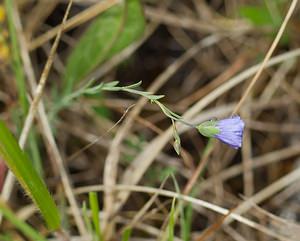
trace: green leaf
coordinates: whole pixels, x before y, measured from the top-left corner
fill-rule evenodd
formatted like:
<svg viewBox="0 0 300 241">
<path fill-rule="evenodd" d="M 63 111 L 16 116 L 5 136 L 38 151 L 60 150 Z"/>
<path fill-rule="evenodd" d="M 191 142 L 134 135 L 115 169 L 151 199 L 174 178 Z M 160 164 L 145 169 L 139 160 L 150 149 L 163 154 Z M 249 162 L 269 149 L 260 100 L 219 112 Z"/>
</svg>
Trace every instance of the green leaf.
<svg viewBox="0 0 300 241">
<path fill-rule="evenodd" d="M 241 16 L 247 19 L 257 26 L 271 26 L 274 24 L 271 16 L 269 13 L 268 9 L 264 6 L 244 6 L 239 9 L 239 11 Z"/>
<path fill-rule="evenodd" d="M 169 218 L 168 229 L 168 241 L 173 241 L 174 239 L 174 231 L 176 219 L 175 214 L 176 207 L 175 206 L 176 200 L 177 199 L 173 198 L 170 214 Z"/>
<path fill-rule="evenodd" d="M 16 84 L 17 90 L 19 97 L 19 102 L 21 109 L 17 108 L 18 115 L 16 115 L 16 121 L 20 122 L 24 122 L 17 119 L 23 120 L 29 108 L 29 104 L 27 100 L 27 96 L 25 76 L 22 63 L 19 44 L 18 43 L 18 36 L 17 31 L 15 27 L 13 12 L 14 11 L 13 6 L 13 1 L 5 0 L 5 5 L 7 14 L 9 34 L 10 38 L 12 58 L 12 67 L 15 77 Z M 41 163 L 38 147 L 37 140 L 37 135 L 33 134 L 34 130 L 33 128 L 30 132 L 28 139 L 29 145 L 29 149 L 34 165 L 38 169 L 40 174 L 42 174 Z"/>
<path fill-rule="evenodd" d="M 83 35 L 70 55 L 67 62 L 64 78 L 64 91 L 65 95 L 72 92 L 74 85 L 88 75 L 89 73 L 103 62 L 119 52 L 136 40 L 143 34 L 145 26 L 145 21 L 141 4 L 139 0 L 127 0 L 122 4 L 116 5 L 105 12 L 96 19 L 92 23 Z"/>
<path fill-rule="evenodd" d="M 276 31 L 280 26 L 283 20 L 283 16 L 284 16 L 281 11 L 281 9 L 285 9 L 284 5 L 286 1 L 287 0 L 274 0 L 270 1 L 264 0 L 266 1 L 261 1 L 260 4 L 256 5 L 246 5 L 242 6 L 239 8 L 239 12 L 240 16 L 246 18 L 251 21 L 254 25 L 259 26 L 257 27 L 264 26 L 271 27 L 272 31 Z"/>
<path fill-rule="evenodd" d="M 192 224 L 192 220 L 193 208 L 191 204 L 189 203 L 186 208 L 183 209 L 183 213 L 181 217 L 181 232 L 182 240 L 185 241 L 189 241 L 190 239 Z"/>
<path fill-rule="evenodd" d="M 31 160 L 34 167 L 37 171 L 40 177 L 44 177 L 43 167 L 42 166 L 42 162 L 39 149 L 38 140 L 38 136 L 34 128 L 33 127 L 30 131 L 28 139 L 29 148 Z"/>
<path fill-rule="evenodd" d="M 217 122 L 213 120 L 209 120 L 209 121 L 204 122 L 199 125 L 196 127 L 200 133 L 201 134 L 206 137 L 213 137 L 221 132 L 220 131 L 216 126 Z"/>
<path fill-rule="evenodd" d="M 87 206 L 85 200 L 82 205 L 82 213 L 85 224 L 85 226 L 86 226 L 89 233 L 92 234 L 93 234 L 93 230 L 91 220 L 89 217 L 88 212 Z"/>
<path fill-rule="evenodd" d="M 164 167 L 158 166 L 154 166 L 156 167 L 150 167 L 147 171 L 146 175 L 145 175 L 147 182 L 148 185 L 154 185 L 155 183 L 164 181 L 165 179 L 171 175 L 174 175 L 179 171 L 175 168 L 177 167 L 170 166 Z"/>
<path fill-rule="evenodd" d="M 8 20 L 8 26 L 10 38 L 11 45 L 12 59 L 12 65 L 15 76 L 17 89 L 18 90 L 19 100 L 20 104 L 22 108 L 22 114 L 25 115 L 28 109 L 28 103 L 26 95 L 26 85 L 25 78 L 22 65 L 22 61 L 20 55 L 20 48 L 19 48 L 17 32 L 15 28 L 13 13 L 13 1 L 7 0 L 5 0 L 5 4 Z"/>
<path fill-rule="evenodd" d="M 111 81 L 113 82 L 104 83 L 104 86 L 107 88 L 112 88 L 118 85 L 119 83 L 119 81 Z"/>
<path fill-rule="evenodd" d="M 102 105 L 101 106 L 101 101 L 100 104 L 97 106 L 93 106 L 92 108 L 93 110 L 97 115 L 102 117 L 106 119 L 110 119 L 112 115 L 111 111 L 106 106 Z M 102 97 L 101 95 L 100 97 Z"/>
<path fill-rule="evenodd" d="M 181 148 L 181 140 L 177 130 L 176 125 L 174 121 L 175 120 L 172 120 L 173 132 L 174 142 L 173 146 L 178 156 L 179 154 L 180 156 Z"/>
<path fill-rule="evenodd" d="M 125 87 L 128 88 L 133 89 L 141 86 L 142 82 L 143 81 L 140 81 L 136 83 L 131 85 Z"/>
<path fill-rule="evenodd" d="M 27 193 L 38 207 L 46 222 L 50 230 L 54 230 L 60 227 L 60 219 L 58 210 L 46 186 L 33 166 L 26 153 L 22 151 L 17 142 L 13 136 L 5 125 L 4 122 L 0 121 L 0 156 L 6 163 L 15 176 Z"/>
<path fill-rule="evenodd" d="M 1 202 L 0 203 L 0 211 L 6 219 L 7 219 L 14 225 L 25 235 L 30 239 L 28 240 L 42 241 L 46 241 L 46 239 L 42 236 L 35 230 L 30 226 L 18 218 L 6 205 Z M 4 239 L 0 234 L 0 240 L 10 240 L 8 236 L 7 239 Z"/>
<path fill-rule="evenodd" d="M 129 239 L 131 235 L 132 229 L 130 228 L 126 228 L 128 229 L 125 229 L 122 235 L 122 241 L 129 241 Z"/>
<path fill-rule="evenodd" d="M 100 226 L 99 215 L 99 209 L 97 193 L 93 192 L 90 192 L 89 195 L 89 200 L 90 208 L 92 212 L 92 216 L 93 224 L 95 232 L 97 238 L 95 239 L 98 241 L 102 241 L 104 240 Z"/>
</svg>

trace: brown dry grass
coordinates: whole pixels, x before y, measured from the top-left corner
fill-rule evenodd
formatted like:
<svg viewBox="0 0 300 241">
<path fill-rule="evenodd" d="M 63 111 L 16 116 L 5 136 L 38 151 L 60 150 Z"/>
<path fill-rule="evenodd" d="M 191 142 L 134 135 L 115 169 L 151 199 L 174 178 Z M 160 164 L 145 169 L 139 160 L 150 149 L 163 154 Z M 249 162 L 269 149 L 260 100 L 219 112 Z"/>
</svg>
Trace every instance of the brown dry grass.
<svg viewBox="0 0 300 241">
<path fill-rule="evenodd" d="M 40 145 L 47 183 L 57 199 L 57 203 L 70 202 L 65 209 L 70 224 L 68 230 L 70 240 L 89 240 L 78 206 L 87 198 L 87 192 L 94 190 L 99 191 L 101 214 L 101 221 L 104 226 L 107 239 L 119 240 L 121 231 L 128 226 L 133 228 L 133 240 L 163 240 L 164 226 L 168 217 L 171 201 L 175 196 L 185 204 L 191 203 L 193 208 L 191 240 L 255 240 L 259 241 L 276 240 L 297 240 L 300 232 L 299 219 L 299 187 L 300 171 L 299 116 L 300 90 L 298 57 L 300 53 L 297 34 L 299 26 L 297 1 L 287 1 L 281 14 L 286 18 L 273 38 L 267 30 L 252 25 L 237 16 L 238 7 L 250 1 L 175 1 L 143 1 L 147 23 L 147 28 L 143 38 L 127 48 L 95 70 L 91 76 L 103 81 L 116 79 L 125 84 L 143 80 L 143 88 L 152 92 L 166 95 L 164 102 L 173 110 L 183 115 L 186 120 L 195 124 L 213 117 L 221 118 L 237 112 L 245 119 L 246 127 L 242 151 L 235 151 L 217 141 L 204 153 L 208 141 L 194 131 L 178 124 L 178 130 L 181 134 L 183 151 L 181 156 L 176 156 L 172 148 L 172 128 L 163 114 L 145 99 L 117 93 L 107 93 L 101 104 L 111 112 L 111 118 L 98 117 L 92 109 L 96 100 L 82 98 L 60 113 L 60 119 L 53 124 L 55 128 L 51 129 L 47 113 L 51 107 L 51 89 L 60 83 L 58 77 L 63 70 L 66 58 L 90 20 L 119 1 L 74 1 L 72 16 L 66 23 L 62 39 L 64 47 L 51 54 L 48 60 L 54 60 L 45 89 L 35 93 L 37 74 L 43 71 L 42 66 L 47 60 L 50 40 L 56 36 L 62 26 L 53 23 L 62 18 L 67 1 L 57 0 L 50 3 L 23 0 L 18 2 L 15 15 L 24 69 L 28 83 L 28 94 L 39 99 L 31 105 L 38 113 L 36 125 L 42 138 Z M 9 63 L 1 63 L 0 94 L 1 118 L 14 127 L 10 113 L 17 105 L 17 92 Z M 45 232 L 36 211 L 21 198 L 16 185 L 14 193 L 8 185 L 3 188 L 2 193 L 21 218 L 30 221 L 36 229 Z M 171 179 L 163 180 L 162 176 L 166 170 L 173 170 L 182 195 L 177 192 Z M 4 221 L 1 228 L 10 231 L 16 238 L 23 239 L 16 230 Z M 284 45 L 278 42 L 284 31 L 289 32 L 289 43 Z M 175 231 L 176 240 L 180 240 L 180 223 L 178 220 Z M 39 14 L 30 14 L 29 7 Z M 38 108 L 41 93 L 44 97 Z M 131 59 L 126 64 L 120 65 L 126 59 Z"/>
</svg>

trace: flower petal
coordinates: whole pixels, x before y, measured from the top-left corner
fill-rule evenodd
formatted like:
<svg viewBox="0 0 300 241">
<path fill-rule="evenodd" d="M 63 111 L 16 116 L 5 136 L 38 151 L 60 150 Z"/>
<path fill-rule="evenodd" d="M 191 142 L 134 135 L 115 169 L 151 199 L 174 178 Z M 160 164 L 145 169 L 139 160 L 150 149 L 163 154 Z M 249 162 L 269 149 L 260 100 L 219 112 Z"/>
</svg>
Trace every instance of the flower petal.
<svg viewBox="0 0 300 241">
<path fill-rule="evenodd" d="M 241 147 L 242 145 L 242 141 L 243 133 L 245 125 L 244 121 L 238 116 L 234 116 L 229 118 L 217 121 L 216 126 L 220 131 L 219 133 L 214 136 L 214 137 L 227 144 L 231 146 L 232 148 L 237 149 Z"/>
</svg>

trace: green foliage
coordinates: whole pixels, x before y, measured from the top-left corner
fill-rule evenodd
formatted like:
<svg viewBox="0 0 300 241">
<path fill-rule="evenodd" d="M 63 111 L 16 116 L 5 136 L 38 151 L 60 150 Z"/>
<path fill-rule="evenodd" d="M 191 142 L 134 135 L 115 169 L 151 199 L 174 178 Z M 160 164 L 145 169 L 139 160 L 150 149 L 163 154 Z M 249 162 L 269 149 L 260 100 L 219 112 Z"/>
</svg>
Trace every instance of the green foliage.
<svg viewBox="0 0 300 241">
<path fill-rule="evenodd" d="M 149 168 L 146 174 L 146 176 L 148 179 L 150 183 L 147 185 L 151 185 L 150 186 L 159 181 L 160 182 L 164 181 L 165 179 L 171 175 L 175 175 L 178 172 L 176 168 L 172 166 L 160 167 L 162 166 L 155 166 Z"/>
<path fill-rule="evenodd" d="M 97 193 L 93 192 L 90 192 L 89 195 L 89 202 L 92 213 L 92 217 L 93 225 L 95 232 L 96 237 L 95 240 L 98 241 L 104 241 L 104 239 L 101 231 L 99 217 L 99 209 Z"/>
<path fill-rule="evenodd" d="M 42 241 L 46 241 L 46 239 L 42 236 L 34 229 L 30 226 L 21 220 L 16 216 L 14 214 L 6 205 L 1 202 L 0 203 L 0 211 L 6 219 L 7 219 L 23 233 L 23 234 L 29 238 L 29 240 Z M 0 239 L 3 240 L 13 240 L 8 236 L 4 236 L 0 235 Z"/>
<path fill-rule="evenodd" d="M 279 22 L 280 25 L 281 19 L 276 19 L 276 22 L 275 22 L 270 14 L 268 9 L 266 6 L 262 5 L 263 6 L 244 6 L 239 9 L 240 15 L 245 18 L 251 21 L 254 25 L 259 26 L 271 26 L 275 27 L 275 23 L 277 28 Z"/>
<path fill-rule="evenodd" d="M 192 240 L 190 238 L 191 231 L 192 221 L 193 208 L 191 204 L 190 203 L 184 208 L 182 208 L 181 217 L 181 232 L 182 240 L 184 241 L 188 241 Z"/>
<path fill-rule="evenodd" d="M 110 110 L 100 102 L 99 105 L 95 106 L 92 107 L 93 110 L 97 115 L 102 117 L 106 119 L 110 119 L 112 115 Z"/>
<path fill-rule="evenodd" d="M 7 233 L 3 234 L 0 234 L 0 240 L 3 241 L 13 241 L 13 237 L 12 239 L 11 234 Z"/>
<path fill-rule="evenodd" d="M 177 130 L 176 125 L 173 119 L 172 118 L 173 133 L 174 143 L 173 145 L 174 149 L 178 155 L 180 154 L 181 150 L 181 140 Z"/>
<path fill-rule="evenodd" d="M 79 96 L 83 94 L 95 94 L 102 90 L 113 91 L 122 91 L 131 93 L 139 95 L 144 97 L 151 101 L 151 103 L 153 103 L 159 106 L 159 107 L 165 115 L 171 119 L 173 126 L 173 134 L 175 142 L 174 143 L 174 148 L 178 155 L 180 154 L 180 147 L 181 143 L 179 135 L 176 128 L 175 121 L 178 121 L 182 123 L 191 127 L 195 128 L 195 126 L 191 124 L 184 121 L 181 116 L 173 112 L 160 102 L 159 100 L 165 96 L 163 95 L 155 95 L 149 92 L 136 89 L 141 86 L 141 81 L 137 83 L 127 86 L 118 86 L 119 82 L 117 81 L 112 81 L 114 82 L 104 83 L 100 83 L 99 85 L 92 87 L 88 87 L 89 85 L 85 88 L 83 88 L 78 94 L 74 93 L 73 96 L 75 97 Z M 73 98 L 72 96 L 68 98 Z"/>
<path fill-rule="evenodd" d="M 273 0 L 271 1 L 261 1 L 261 4 L 257 5 L 244 5 L 239 8 L 239 12 L 240 16 L 244 18 L 249 20 L 252 24 L 258 27 L 265 27 L 269 29 L 271 34 L 269 36 L 273 38 L 278 30 L 283 21 L 283 14 L 281 13 L 281 9 L 285 9 L 283 7 L 286 0 Z M 281 40 L 281 44 L 285 44 L 288 43 L 289 38 L 287 33 L 285 33 L 282 38 Z"/>
<path fill-rule="evenodd" d="M 0 156 L 6 163 L 9 168 L 13 173 L 22 186 L 38 207 L 46 222 L 48 226 L 52 231 L 60 227 L 60 219 L 58 210 L 47 188 L 42 180 L 32 165 L 31 162 L 25 152 L 22 151 L 17 142 L 13 136 L 2 121 L 0 121 Z"/>
<path fill-rule="evenodd" d="M 105 83 L 101 82 L 99 85 L 92 86 L 94 80 L 91 80 L 82 88 L 72 93 L 67 95 L 61 99 L 59 103 L 55 104 L 57 105 L 53 107 L 53 112 L 50 116 L 55 116 L 58 111 L 63 108 L 71 104 L 73 100 L 83 95 L 96 95 L 103 91 L 121 91 L 130 93 L 142 96 L 148 99 L 152 103 L 157 105 L 162 111 L 165 115 L 171 119 L 173 126 L 173 135 L 175 140 L 174 147 L 178 155 L 180 152 L 180 144 L 181 144 L 179 135 L 176 129 L 175 122 L 176 121 L 180 122 L 193 128 L 196 128 L 196 126 L 187 122 L 183 120 L 181 116 L 173 112 L 158 100 L 163 99 L 164 95 L 156 95 L 150 92 L 140 90 L 139 88 L 142 82 L 141 81 L 131 85 L 125 86 L 118 86 L 119 82 L 115 81 Z"/>
<path fill-rule="evenodd" d="M 204 136 L 209 137 L 213 137 L 221 132 L 220 131 L 217 127 L 216 124 L 217 122 L 214 120 L 210 120 L 202 123 L 196 127 L 200 133 Z"/>
<path fill-rule="evenodd" d="M 174 239 L 174 230 L 176 219 L 175 210 L 176 210 L 175 206 L 176 201 L 175 197 L 172 202 L 171 211 L 170 211 L 168 227 L 167 226 L 168 234 L 168 241 L 173 241 Z"/>
<path fill-rule="evenodd" d="M 126 86 L 118 86 L 119 82 L 118 81 L 114 81 L 106 83 L 101 82 L 101 83 L 95 86 L 91 86 L 95 80 L 91 80 L 82 88 L 74 92 L 63 97 L 53 108 L 51 115 L 53 116 L 61 109 L 70 105 L 74 100 L 75 99 L 84 95 L 94 96 L 97 95 L 103 91 L 122 91 L 140 95 L 145 97 L 152 101 L 157 100 L 165 96 L 162 95 L 154 95 L 148 92 L 147 92 L 135 89 L 140 86 L 142 82 L 141 81 L 132 85 Z"/>
<path fill-rule="evenodd" d="M 91 219 L 89 217 L 88 210 L 85 200 L 82 205 L 82 213 L 85 224 L 85 225 L 87 229 L 90 234 L 93 234 L 93 229 Z"/>
<path fill-rule="evenodd" d="M 25 115 L 26 115 L 29 108 L 29 104 L 27 100 L 26 93 L 26 84 L 21 57 L 20 56 L 20 50 L 18 42 L 17 30 L 16 32 L 13 16 L 13 1 L 6 0 L 5 5 L 8 18 L 8 24 L 10 40 L 11 44 L 12 60 L 12 67 L 15 75 L 16 85 L 19 96 L 19 102 L 21 109 L 16 110 L 17 115 L 15 115 L 16 119 L 15 118 L 15 123 L 17 123 L 19 127 L 22 125 L 21 120 L 23 120 Z M 37 140 L 37 136 L 34 132 L 34 130 L 32 130 L 29 135 L 28 139 L 29 145 L 29 150 L 35 167 L 38 171 L 41 176 L 42 172 L 40 154 L 38 148 Z"/>
<path fill-rule="evenodd" d="M 140 0 L 127 0 L 122 4 L 117 5 L 106 11 L 97 18 L 93 22 L 81 38 L 73 51 L 70 55 L 67 62 L 64 78 L 64 95 L 67 95 L 71 93 L 75 84 L 90 73 L 93 69 L 103 62 L 119 52 L 136 40 L 143 34 L 145 26 L 145 21 Z"/>
<path fill-rule="evenodd" d="M 92 236 L 92 240 L 95 241 L 104 241 L 103 235 L 101 230 L 99 216 L 99 210 L 97 193 L 93 192 L 89 192 L 89 206 L 90 210 L 87 206 L 85 201 L 84 203 L 83 201 L 82 210 L 84 221 L 88 231 Z M 92 211 L 91 212 L 91 215 L 89 214 L 88 210 Z"/>
<path fill-rule="evenodd" d="M 251 21 L 254 25 L 259 26 L 269 26 L 277 29 L 281 24 L 283 20 L 283 17 L 280 11 L 280 10 L 283 6 L 283 4 L 287 1 L 283 0 L 276 0 L 268 1 L 264 0 L 266 1 L 261 1 L 261 4 L 253 5 L 244 5 L 239 8 L 239 12 L 241 16 Z"/>
<path fill-rule="evenodd" d="M 112 81 L 114 82 L 104 83 L 100 83 L 99 85 L 92 87 L 88 87 L 89 85 L 81 90 L 80 91 L 76 96 L 79 95 L 77 96 L 84 94 L 95 94 L 99 92 L 100 90 L 115 91 L 122 91 L 131 93 L 139 95 L 144 97 L 148 99 L 152 103 L 157 105 L 162 111 L 165 115 L 171 119 L 173 126 L 173 133 L 174 139 L 175 141 L 173 146 L 175 150 L 178 155 L 180 154 L 180 147 L 181 143 L 179 134 L 178 133 L 176 128 L 175 121 L 177 121 L 189 126 L 193 128 L 195 128 L 195 126 L 183 120 L 181 116 L 173 112 L 159 101 L 161 99 L 165 96 L 163 95 L 156 95 L 146 91 L 144 91 L 137 89 L 141 85 L 141 81 L 137 83 L 127 86 L 118 86 L 119 82 L 117 81 Z"/>
<path fill-rule="evenodd" d="M 126 149 L 127 151 L 128 149 L 128 154 L 127 152 L 123 154 L 122 160 L 124 160 L 126 164 L 127 164 L 131 163 L 134 158 L 136 153 L 138 153 L 142 150 L 146 139 L 145 138 L 142 134 L 140 135 L 132 136 L 128 136 L 124 141 L 124 145 Z"/>
<path fill-rule="evenodd" d="M 8 22 L 8 26 L 10 37 L 11 44 L 12 60 L 12 65 L 15 76 L 19 97 L 19 101 L 22 108 L 23 113 L 21 114 L 25 115 L 28 109 L 28 104 L 26 94 L 26 87 L 25 78 L 22 66 L 22 62 L 21 60 L 18 41 L 17 34 L 14 23 L 13 18 L 13 1 L 7 0 L 5 0 L 5 5 L 7 14 Z"/>
<path fill-rule="evenodd" d="M 34 167 L 38 173 L 42 178 L 44 177 L 44 173 L 43 169 L 42 162 L 40 154 L 38 142 L 39 138 L 38 134 L 36 132 L 35 128 L 32 128 L 30 131 L 28 138 L 28 142 L 29 146 L 28 147 L 30 152 L 30 156 L 32 160 L 32 163 Z"/>
<path fill-rule="evenodd" d="M 123 232 L 122 237 L 122 241 L 129 241 L 131 235 L 132 229 L 130 228 L 126 228 Z"/>
</svg>

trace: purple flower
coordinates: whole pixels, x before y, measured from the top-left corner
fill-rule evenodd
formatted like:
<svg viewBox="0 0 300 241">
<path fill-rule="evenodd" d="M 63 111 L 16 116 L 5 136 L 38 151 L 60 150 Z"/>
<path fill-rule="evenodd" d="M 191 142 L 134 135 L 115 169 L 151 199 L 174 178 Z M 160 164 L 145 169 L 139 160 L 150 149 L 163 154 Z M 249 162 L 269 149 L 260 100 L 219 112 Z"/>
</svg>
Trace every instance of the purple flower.
<svg viewBox="0 0 300 241">
<path fill-rule="evenodd" d="M 207 121 L 199 125 L 197 128 L 201 134 L 208 137 L 212 137 L 216 138 L 225 143 L 231 146 L 232 148 L 237 149 L 241 147 L 242 145 L 242 141 L 244 128 L 245 124 L 243 120 L 238 116 L 234 116 L 229 118 L 217 121 L 218 120 L 213 120 Z"/>
<path fill-rule="evenodd" d="M 231 146 L 232 148 L 237 149 L 241 147 L 242 145 L 242 141 L 244 128 L 245 124 L 243 120 L 238 116 L 233 116 L 233 117 L 217 121 L 215 126 L 219 129 L 219 133 L 214 136 L 214 137 Z"/>
</svg>

